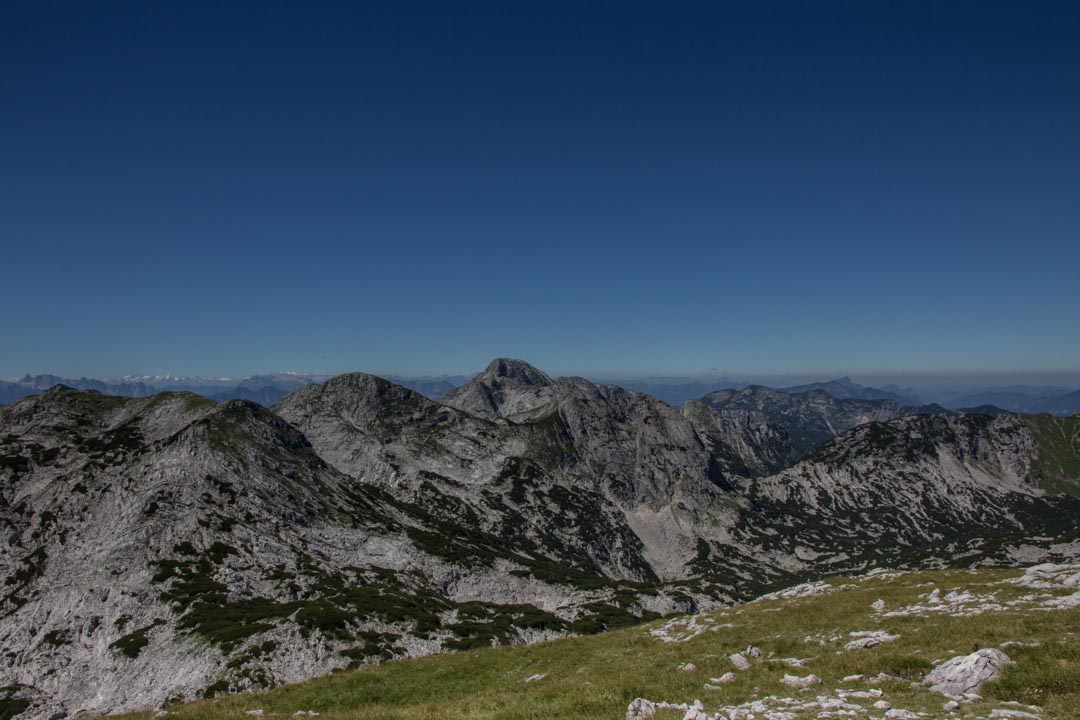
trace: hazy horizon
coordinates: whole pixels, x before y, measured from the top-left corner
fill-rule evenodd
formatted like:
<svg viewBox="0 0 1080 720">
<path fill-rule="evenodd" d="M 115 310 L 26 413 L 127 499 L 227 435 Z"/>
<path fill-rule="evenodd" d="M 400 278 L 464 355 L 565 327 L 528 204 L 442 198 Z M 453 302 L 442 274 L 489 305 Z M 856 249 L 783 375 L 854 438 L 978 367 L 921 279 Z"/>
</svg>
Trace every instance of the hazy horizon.
<svg viewBox="0 0 1080 720">
<path fill-rule="evenodd" d="M 551 376 L 582 376 L 596 382 L 616 384 L 620 382 L 648 382 L 657 384 L 700 383 L 704 385 L 719 385 L 724 383 L 753 384 L 775 387 L 786 387 L 835 380 L 846 376 L 859 385 L 878 388 L 889 385 L 912 389 L 918 394 L 931 394 L 936 397 L 955 397 L 970 391 L 1018 386 L 1063 388 L 1070 391 L 1080 389 L 1080 371 L 1039 372 L 1035 371 L 983 372 L 863 372 L 842 370 L 781 373 L 763 373 L 735 371 L 723 372 L 714 370 L 682 373 L 616 373 L 584 371 L 553 371 L 549 368 L 531 363 Z M 469 378 L 483 370 L 484 365 L 461 372 L 435 372 L 412 374 L 386 370 L 381 371 L 360 367 L 333 372 L 322 372 L 299 370 L 277 370 L 236 374 L 144 373 L 123 373 L 112 375 L 91 375 L 84 373 L 28 372 L 0 377 L 3 381 L 16 382 L 26 375 L 50 375 L 75 380 L 84 378 L 98 380 L 142 379 L 153 386 L 153 378 L 162 376 L 229 383 L 260 375 L 288 374 L 330 377 L 350 372 L 362 372 L 380 376 L 407 379 Z"/>
</svg>

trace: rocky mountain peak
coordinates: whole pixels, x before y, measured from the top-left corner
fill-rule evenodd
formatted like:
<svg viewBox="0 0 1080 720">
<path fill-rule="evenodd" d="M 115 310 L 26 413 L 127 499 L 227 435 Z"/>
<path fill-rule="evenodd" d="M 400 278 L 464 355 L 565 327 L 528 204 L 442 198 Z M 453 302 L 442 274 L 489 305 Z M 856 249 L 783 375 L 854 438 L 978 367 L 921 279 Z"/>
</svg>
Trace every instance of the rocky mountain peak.
<svg viewBox="0 0 1080 720">
<path fill-rule="evenodd" d="M 355 372 L 337 376 L 318 386 L 323 388 L 325 394 L 331 395 L 340 394 L 352 395 L 359 394 L 363 395 L 384 396 L 388 394 L 404 396 L 419 395 L 416 392 L 378 376 L 360 372 Z M 311 386 L 304 386 L 297 391 L 309 390 Z"/>
<path fill-rule="evenodd" d="M 76 392 L 75 389 L 65 384 L 57 384 L 52 386 L 45 391 L 45 394 L 49 394 L 58 395 Z"/>
<path fill-rule="evenodd" d="M 504 381 L 511 381 L 529 386 L 549 386 L 553 384 L 552 378 L 532 365 L 522 360 L 506 358 L 495 358 L 475 380 L 488 381 L 497 380 Z"/>
<path fill-rule="evenodd" d="M 320 385 L 312 384 L 301 387 L 289 393 L 274 406 L 273 411 L 295 423 L 295 418 L 324 413 L 329 409 L 333 414 L 357 427 L 365 426 L 377 418 L 391 414 L 396 417 L 405 418 L 433 404 L 417 392 L 376 376 L 364 373 L 350 373 L 335 377 Z"/>
<path fill-rule="evenodd" d="M 479 417 L 490 418 L 508 417 L 531 411 L 550 403 L 557 397 L 557 383 L 551 377 L 524 361 L 513 359 L 499 358 L 492 361 L 484 371 L 465 384 L 448 392 L 440 398 L 440 402 Z"/>
</svg>

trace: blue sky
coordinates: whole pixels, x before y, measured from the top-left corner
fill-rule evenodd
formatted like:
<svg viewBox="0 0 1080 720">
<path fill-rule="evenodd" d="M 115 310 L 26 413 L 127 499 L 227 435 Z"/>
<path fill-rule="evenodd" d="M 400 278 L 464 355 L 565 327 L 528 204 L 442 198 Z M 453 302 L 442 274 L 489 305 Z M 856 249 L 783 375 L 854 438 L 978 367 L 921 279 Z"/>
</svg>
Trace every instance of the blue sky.
<svg viewBox="0 0 1080 720">
<path fill-rule="evenodd" d="M 1080 368 L 1080 4 L 1027 2 L 392 3 L 8 2 L 0 14 L 0 377 L 32 372 L 103 376 L 134 372 L 241 374 L 279 369 L 416 373 L 471 372 L 496 356 L 518 356 L 558 373 L 823 372 L 983 372 Z"/>
</svg>

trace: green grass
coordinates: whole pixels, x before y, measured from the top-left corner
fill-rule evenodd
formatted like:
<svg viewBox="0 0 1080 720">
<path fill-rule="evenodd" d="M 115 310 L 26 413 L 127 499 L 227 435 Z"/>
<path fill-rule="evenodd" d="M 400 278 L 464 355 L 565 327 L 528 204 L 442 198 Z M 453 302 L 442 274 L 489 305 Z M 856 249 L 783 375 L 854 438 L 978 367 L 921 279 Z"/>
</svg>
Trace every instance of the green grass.
<svg viewBox="0 0 1080 720">
<path fill-rule="evenodd" d="M 1033 591 L 1000 581 L 1020 573 L 1015 570 L 950 571 L 907 574 L 895 577 L 829 581 L 840 589 L 827 595 L 798 599 L 761 601 L 709 614 L 716 625 L 733 625 L 678 643 L 664 643 L 649 634 L 661 621 L 587 637 L 574 637 L 532 646 L 486 648 L 384 664 L 374 668 L 340 673 L 254 695 L 232 695 L 170 708 L 179 720 L 247 719 L 243 712 L 261 707 L 267 715 L 291 716 L 298 710 L 317 710 L 323 720 L 412 719 L 435 717 L 465 720 L 619 719 L 635 697 L 684 703 L 701 698 L 708 711 L 772 694 L 813 698 L 816 693 L 832 693 L 846 675 L 887 673 L 902 679 L 880 685 L 892 706 L 939 715 L 945 698 L 914 684 L 938 661 L 1011 640 L 1042 643 L 1038 648 L 1010 647 L 1004 650 L 1017 661 L 1000 681 L 983 687 L 984 700 L 965 706 L 962 714 L 986 715 L 1006 699 L 1042 705 L 1044 720 L 1080 717 L 1080 609 L 1041 611 L 1026 605 L 969 617 L 879 617 L 869 605 L 881 597 L 889 610 L 913 603 L 935 586 L 944 594 L 957 587 L 995 595 L 1002 603 Z M 814 637 L 844 636 L 850 631 L 880 629 L 901 635 L 898 641 L 867 650 L 840 651 L 844 642 L 820 642 Z M 703 683 L 732 669 L 727 656 L 752 644 L 762 649 L 766 658 L 718 690 L 704 690 Z M 819 675 L 825 684 L 800 694 L 781 685 L 778 680 L 787 673 Z M 813 658 L 802 668 L 789 668 L 778 661 L 784 657 Z M 693 662 L 699 669 L 688 673 L 675 670 L 680 663 Z M 681 717 L 681 713 L 659 713 L 656 720 Z M 540 672 L 547 677 L 527 684 L 524 679 Z M 857 681 L 843 687 L 865 689 L 870 686 Z M 145 713 L 131 716 L 133 720 L 150 717 Z"/>
<path fill-rule="evenodd" d="M 1066 494 L 1080 498 L 1080 423 L 1080 414 L 1069 417 L 1057 417 L 1045 414 L 1027 416 L 1025 418 L 1035 437 L 1037 450 L 1031 469 L 1031 474 L 1040 484 L 1043 489 L 1052 494 Z"/>
</svg>

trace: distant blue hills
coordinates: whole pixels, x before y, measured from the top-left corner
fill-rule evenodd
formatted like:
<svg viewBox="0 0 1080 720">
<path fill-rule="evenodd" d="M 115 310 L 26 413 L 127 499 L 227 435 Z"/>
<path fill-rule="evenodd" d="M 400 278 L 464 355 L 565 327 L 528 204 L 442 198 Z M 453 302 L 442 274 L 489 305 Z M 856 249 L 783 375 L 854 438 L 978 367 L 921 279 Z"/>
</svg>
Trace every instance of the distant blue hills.
<svg viewBox="0 0 1080 720">
<path fill-rule="evenodd" d="M 26 375 L 15 381 L 0 381 L 0 405 L 9 404 L 29 395 L 38 394 L 59 384 L 82 390 L 96 390 L 104 394 L 132 397 L 142 397 L 165 391 L 189 391 L 221 402 L 233 399 L 244 399 L 269 407 L 293 390 L 308 384 L 325 382 L 331 376 L 306 373 L 275 373 L 250 376 L 242 379 L 159 376 L 132 376 L 111 379 L 67 378 L 49 374 Z M 1025 414 L 1047 413 L 1057 415 L 1080 413 L 1080 391 L 1065 387 L 1015 385 L 966 392 L 939 404 L 950 409 L 994 409 Z M 750 383 L 725 380 L 708 380 L 680 377 L 644 377 L 613 380 L 593 379 L 602 384 L 613 384 L 647 394 L 677 407 L 692 399 L 700 398 L 718 390 L 747 388 Z M 925 404 L 912 389 L 889 384 L 881 388 L 860 385 L 847 376 L 828 381 L 774 388 L 789 395 L 820 391 L 839 399 L 886 400 L 913 407 Z M 464 375 L 409 377 L 388 374 L 386 378 L 434 400 L 470 379 Z"/>
<path fill-rule="evenodd" d="M 9 404 L 29 395 L 39 394 L 59 384 L 80 390 L 95 390 L 104 394 L 129 397 L 144 397 L 165 391 L 186 391 L 204 396 L 219 402 L 235 399 L 249 400 L 269 408 L 290 392 L 305 385 L 324 382 L 331 376 L 302 373 L 278 373 L 251 376 L 240 380 L 212 378 L 162 376 L 149 376 L 137 378 L 120 378 L 104 380 L 89 378 L 67 378 L 49 374 L 25 375 L 17 381 L 0 381 L 0 405 Z M 412 378 L 389 376 L 392 381 L 416 391 L 434 399 L 469 379 L 463 376 L 427 377 Z"/>
</svg>

